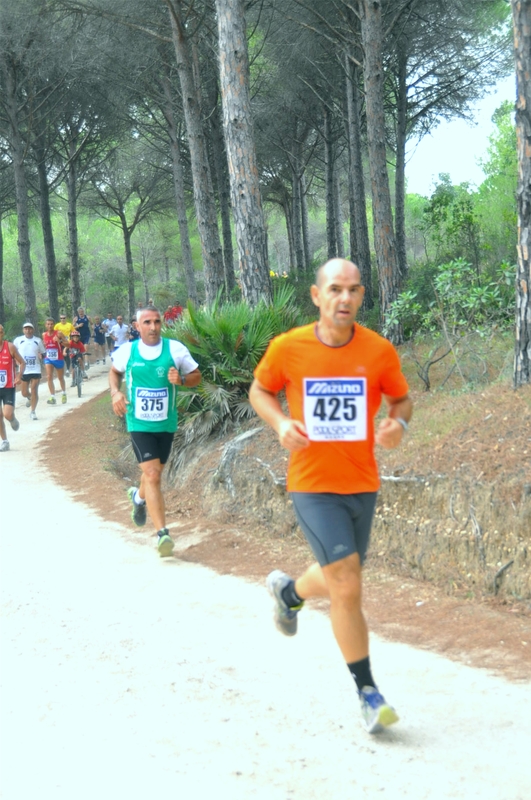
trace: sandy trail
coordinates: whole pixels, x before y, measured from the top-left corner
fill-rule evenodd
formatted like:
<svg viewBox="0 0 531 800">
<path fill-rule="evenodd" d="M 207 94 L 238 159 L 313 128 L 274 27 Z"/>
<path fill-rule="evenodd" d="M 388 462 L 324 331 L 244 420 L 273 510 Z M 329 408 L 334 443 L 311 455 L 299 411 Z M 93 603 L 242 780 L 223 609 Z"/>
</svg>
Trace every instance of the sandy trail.
<svg viewBox="0 0 531 800">
<path fill-rule="evenodd" d="M 107 523 L 50 480 L 43 468 L 36 465 L 36 446 L 52 421 L 106 388 L 106 372 L 98 366 L 92 370 L 81 402 L 70 393 L 67 406 L 46 407 L 47 389 L 42 388 L 37 422 L 29 422 L 29 413 L 19 401 L 20 432 L 8 434 L 13 450 L 0 454 L 1 582 L 1 695 L 2 799 L 21 800 L 37 797 L 72 800 L 151 797 L 310 800 L 314 798 L 454 798 L 490 800 L 528 800 L 531 795 L 531 686 L 511 683 L 430 653 L 372 637 L 373 662 L 383 690 L 402 716 L 400 724 L 374 738 L 362 731 L 354 687 L 336 648 L 326 616 L 306 609 L 301 616 L 299 636 L 289 641 L 275 631 L 271 618 L 271 602 L 265 588 L 175 559 L 160 561 L 153 545 L 136 544 L 127 529 Z M 83 457 L 72 468 L 72 487 L 83 481 Z"/>
</svg>

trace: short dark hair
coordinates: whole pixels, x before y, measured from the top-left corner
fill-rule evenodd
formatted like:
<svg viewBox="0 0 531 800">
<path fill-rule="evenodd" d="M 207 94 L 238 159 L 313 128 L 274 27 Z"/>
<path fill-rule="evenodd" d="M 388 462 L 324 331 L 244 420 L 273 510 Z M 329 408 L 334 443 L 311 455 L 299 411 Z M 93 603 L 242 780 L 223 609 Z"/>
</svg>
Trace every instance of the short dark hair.
<svg viewBox="0 0 531 800">
<path fill-rule="evenodd" d="M 136 321 L 140 321 L 140 316 L 147 311 L 151 312 L 152 311 L 156 311 L 160 316 L 160 310 L 155 306 L 150 304 L 146 306 L 138 309 L 137 308 L 136 315 Z"/>
</svg>

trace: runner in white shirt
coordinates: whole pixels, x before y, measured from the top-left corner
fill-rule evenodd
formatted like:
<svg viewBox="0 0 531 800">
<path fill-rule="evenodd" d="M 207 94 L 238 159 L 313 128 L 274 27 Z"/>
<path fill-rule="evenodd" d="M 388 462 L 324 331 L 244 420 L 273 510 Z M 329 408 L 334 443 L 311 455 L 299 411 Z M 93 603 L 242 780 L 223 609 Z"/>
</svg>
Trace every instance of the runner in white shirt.
<svg viewBox="0 0 531 800">
<path fill-rule="evenodd" d="M 114 341 L 111 335 L 111 331 L 113 327 L 117 324 L 117 320 L 113 317 L 112 313 L 109 312 L 103 320 L 101 324 L 105 334 L 106 342 L 109 355 L 111 354 L 114 348 Z"/>
<path fill-rule="evenodd" d="M 42 374 L 41 364 L 42 358 L 46 351 L 42 339 L 34 335 L 34 328 L 32 323 L 28 321 L 23 326 L 24 335 L 17 337 L 13 343 L 21 355 L 24 359 L 26 366 L 23 375 L 21 375 L 21 394 L 26 400 L 26 406 L 31 407 L 30 416 L 30 420 L 37 420 L 36 413 L 36 408 L 38 401 L 38 389 Z"/>
<path fill-rule="evenodd" d="M 118 315 L 117 320 L 117 324 L 113 326 L 110 332 L 111 337 L 113 338 L 115 347 L 114 352 L 125 343 L 129 341 L 129 326 L 123 322 L 123 316 Z"/>
</svg>

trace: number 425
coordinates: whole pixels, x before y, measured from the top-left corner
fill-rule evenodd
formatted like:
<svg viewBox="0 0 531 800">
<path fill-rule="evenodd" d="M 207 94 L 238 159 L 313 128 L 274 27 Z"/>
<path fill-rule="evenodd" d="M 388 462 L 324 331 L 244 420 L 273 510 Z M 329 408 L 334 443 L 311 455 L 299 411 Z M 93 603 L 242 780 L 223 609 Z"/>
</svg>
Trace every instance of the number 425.
<svg viewBox="0 0 531 800">
<path fill-rule="evenodd" d="M 343 420 L 354 421 L 357 415 L 356 402 L 355 398 L 351 397 L 344 397 L 342 398 L 334 397 L 328 398 L 319 398 L 316 403 L 313 412 L 313 416 L 318 418 L 322 421 L 335 421 L 339 422 Z"/>
</svg>

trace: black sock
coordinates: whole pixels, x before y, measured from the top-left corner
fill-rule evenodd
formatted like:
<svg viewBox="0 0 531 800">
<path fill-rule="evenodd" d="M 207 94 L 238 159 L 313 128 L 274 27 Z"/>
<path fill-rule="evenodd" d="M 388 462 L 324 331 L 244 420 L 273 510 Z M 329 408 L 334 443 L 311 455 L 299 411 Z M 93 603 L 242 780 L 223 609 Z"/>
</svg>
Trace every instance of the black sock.
<svg viewBox="0 0 531 800">
<path fill-rule="evenodd" d="M 282 590 L 281 595 L 285 603 L 291 608 L 301 605 L 304 601 L 297 593 L 295 590 L 295 581 L 291 580 L 289 584 Z"/>
<path fill-rule="evenodd" d="M 369 655 L 367 657 L 359 661 L 346 664 L 355 681 L 359 692 L 366 686 L 376 687 L 371 671 Z"/>
</svg>

